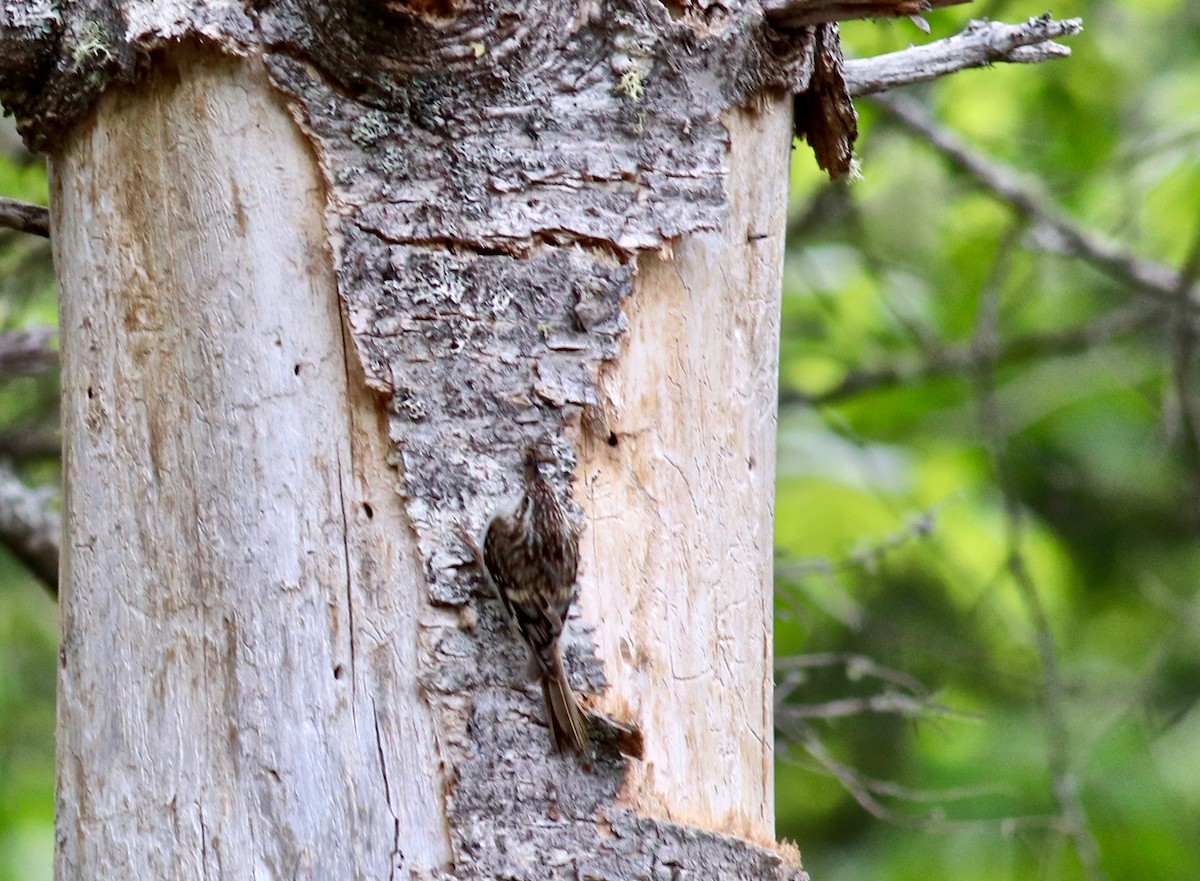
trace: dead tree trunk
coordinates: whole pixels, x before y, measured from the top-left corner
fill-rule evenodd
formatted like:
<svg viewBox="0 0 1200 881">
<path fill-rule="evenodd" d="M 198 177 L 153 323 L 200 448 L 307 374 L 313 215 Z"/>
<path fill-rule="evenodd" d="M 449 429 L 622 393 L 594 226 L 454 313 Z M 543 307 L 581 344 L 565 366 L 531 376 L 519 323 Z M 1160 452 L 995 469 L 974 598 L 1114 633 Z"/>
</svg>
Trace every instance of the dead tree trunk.
<svg viewBox="0 0 1200 881">
<path fill-rule="evenodd" d="M 568 878 L 797 877 L 798 856 L 772 843 L 771 542 L 779 283 L 793 92 L 804 96 L 798 125 L 834 174 L 847 169 L 854 125 L 834 29 L 821 25 L 777 32 L 754 3 L 528 2 L 204 3 L 185 8 L 128 0 L 57 5 L 29 0 L 0 11 L 1 84 L 30 144 L 51 153 L 54 246 L 61 295 L 66 495 L 62 562 L 57 877 Z M 644 754 L 632 761 L 602 742 L 583 760 L 551 753 L 536 685 L 462 538 L 519 488 L 521 449 L 546 432 L 573 448 L 574 499 L 584 524 L 578 616 L 569 621 L 565 652 L 572 683 L 591 707 L 642 732 Z"/>
</svg>

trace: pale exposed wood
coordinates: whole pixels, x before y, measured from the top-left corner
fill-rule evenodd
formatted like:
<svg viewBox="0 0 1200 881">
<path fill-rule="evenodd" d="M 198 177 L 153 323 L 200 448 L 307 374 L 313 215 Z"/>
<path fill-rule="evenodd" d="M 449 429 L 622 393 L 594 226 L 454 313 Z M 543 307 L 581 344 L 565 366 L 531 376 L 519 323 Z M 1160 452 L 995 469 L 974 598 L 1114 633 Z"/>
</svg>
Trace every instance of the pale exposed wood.
<svg viewBox="0 0 1200 881">
<path fill-rule="evenodd" d="M 416 687 L 417 622 L 424 609 L 422 571 L 386 458 L 385 421 L 345 350 L 321 211 L 323 196 L 311 154 L 262 76 L 246 66 L 183 58 L 177 70 L 161 70 L 134 94 L 110 95 L 52 165 L 54 240 L 61 295 L 67 540 L 63 551 L 56 876 L 60 881 L 147 878 L 402 878 L 444 863 L 448 852 L 433 729 Z"/>
<path fill-rule="evenodd" d="M 626 797 L 637 810 L 765 841 L 773 841 L 772 608 L 772 550 L 779 304 L 791 115 L 784 101 L 766 105 L 761 114 L 736 110 L 725 118 L 730 131 L 730 215 L 719 231 L 686 236 L 665 256 L 643 256 L 627 312 L 631 325 L 621 357 L 602 383 L 616 448 L 599 440 L 585 448 L 576 491 L 588 514 L 582 593 L 583 619 L 596 623 L 598 648 L 613 686 L 603 705 L 617 715 L 638 720 L 646 739 L 646 761 L 631 768 Z"/>
</svg>

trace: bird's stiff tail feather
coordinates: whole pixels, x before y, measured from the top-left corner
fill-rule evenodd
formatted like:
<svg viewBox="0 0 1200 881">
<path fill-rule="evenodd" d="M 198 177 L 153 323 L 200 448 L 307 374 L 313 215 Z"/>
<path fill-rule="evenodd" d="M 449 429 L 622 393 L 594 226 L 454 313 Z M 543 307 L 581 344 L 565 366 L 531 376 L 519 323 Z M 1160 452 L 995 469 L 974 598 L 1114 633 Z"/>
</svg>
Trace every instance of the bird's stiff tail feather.
<svg viewBox="0 0 1200 881">
<path fill-rule="evenodd" d="M 548 653 L 549 657 L 539 659 L 542 670 L 542 686 L 548 724 L 554 749 L 560 754 L 569 751 L 581 754 L 588 752 L 589 742 L 586 720 L 569 685 L 556 646 Z"/>
</svg>

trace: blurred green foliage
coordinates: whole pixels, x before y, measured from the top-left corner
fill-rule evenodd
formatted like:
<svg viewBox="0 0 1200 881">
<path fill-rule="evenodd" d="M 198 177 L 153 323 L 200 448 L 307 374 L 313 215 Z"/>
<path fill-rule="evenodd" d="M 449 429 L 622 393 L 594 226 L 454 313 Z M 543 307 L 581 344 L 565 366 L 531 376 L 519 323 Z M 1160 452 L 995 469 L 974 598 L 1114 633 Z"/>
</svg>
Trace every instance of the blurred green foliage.
<svg viewBox="0 0 1200 881">
<path fill-rule="evenodd" d="M 46 590 L 5 552 L 0 552 L 0 881 L 39 881 L 52 878 L 50 857 L 53 845 L 55 686 L 57 643 L 56 608 Z M 12 461 L 22 476 L 31 483 L 57 482 L 57 379 L 53 375 L 0 377 L 0 457 Z M 44 239 L 0 229 L 0 332 L 22 327 L 53 325 L 57 319 L 50 246 Z M 18 151 L 0 149 L 0 195 L 44 205 L 47 199 L 46 175 L 42 163 Z"/>
<path fill-rule="evenodd" d="M 1106 878 L 1200 878 L 1200 545 L 1200 469 L 1188 451 L 1187 396 L 1196 377 L 1179 356 L 1180 320 L 1168 311 L 1093 346 L 1057 347 L 1048 333 L 1092 325 L 1141 298 L 1077 257 L 1044 248 L 1012 211 L 867 102 L 860 102 L 862 179 L 832 185 L 819 174 L 806 148 L 796 149 L 783 308 L 777 521 L 781 746 L 777 780 L 779 833 L 799 842 L 815 881 L 993 881 L 1085 878 L 1055 787 L 1055 748 L 1064 752 Z M 1023 172 L 1065 211 L 1141 258 L 1182 266 L 1200 234 L 1200 6 L 1190 0 L 1054 0 L 1053 15 L 1086 20 L 1069 61 L 961 73 L 929 87 L 907 90 L 980 152 Z M 55 609 L 17 564 L 0 557 L 0 881 L 49 878 L 52 843 Z M 46 243 L 0 230 L 0 328 L 54 321 L 52 275 Z M 930 39 L 906 21 L 850 23 L 842 28 L 848 53 L 862 57 L 957 32 L 969 17 L 1016 21 L 1044 12 L 1044 2 L 980 1 L 930 14 Z M 863 371 L 917 368 L 956 346 L 969 348 L 982 326 L 1022 350 L 988 375 L 967 367 L 810 403 Z M 0 382 L 0 443 L 54 422 L 54 382 L 28 378 Z M 1035 619 L 1007 563 L 1017 552 L 1045 612 L 1063 688 L 1048 696 Z M 40 164 L 0 155 L 0 194 L 45 203 L 46 183 Z M 31 480 L 53 479 L 55 463 L 31 453 L 20 465 Z M 843 713 L 848 701 L 882 698 L 885 706 Z M 1050 734 L 1055 711 L 1064 717 L 1066 739 Z M 994 296 L 994 321 L 980 306 Z"/>
<path fill-rule="evenodd" d="M 807 868 L 817 881 L 1200 878 L 1200 546 L 1200 473 L 1187 439 L 1195 434 L 1184 403 L 1199 393 L 1189 340 L 1196 313 L 1160 307 L 1077 256 L 1048 247 L 1043 235 L 922 140 L 865 101 L 859 104 L 861 180 L 832 184 L 821 177 L 805 148 L 794 152 L 792 215 L 784 289 L 778 496 L 776 509 L 780 747 L 776 789 L 779 833 L 800 843 Z M 1056 18 L 1084 17 L 1070 60 L 961 73 L 926 87 L 905 90 L 982 155 L 1015 168 L 1056 206 L 1136 257 L 1182 268 L 1200 237 L 1200 6 L 1189 0 L 1064 0 L 1048 5 Z M 844 24 L 847 55 L 863 57 L 926 41 L 910 21 Z M 934 38 L 956 33 L 969 17 L 1018 22 L 1045 11 L 1047 4 L 994 0 L 929 14 Z M 1041 602 L 1062 687 L 1047 689 L 1036 616 L 1008 565 L 1015 552 Z M 1014 355 L 993 367 L 968 359 L 922 379 L 922 368 L 954 352 L 971 353 L 983 330 Z M 1145 303 L 1146 315 L 1105 340 L 1064 346 L 1063 331 L 1090 328 Z M 1078 790 L 1083 823 L 1069 815 L 1055 789 L 1067 776 Z M 868 711 L 821 717 L 854 697 L 877 700 Z M 904 380 L 854 388 L 869 372 L 898 369 Z M 1081 866 L 1079 849 L 1090 838 L 1099 847 L 1099 868 Z"/>
</svg>

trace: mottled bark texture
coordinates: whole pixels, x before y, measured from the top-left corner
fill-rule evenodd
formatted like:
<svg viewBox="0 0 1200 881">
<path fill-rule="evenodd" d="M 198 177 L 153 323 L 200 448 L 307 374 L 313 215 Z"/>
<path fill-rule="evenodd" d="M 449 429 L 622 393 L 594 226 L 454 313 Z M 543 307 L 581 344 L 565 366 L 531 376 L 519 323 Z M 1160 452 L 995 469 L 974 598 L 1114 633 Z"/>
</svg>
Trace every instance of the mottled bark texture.
<svg viewBox="0 0 1200 881">
<path fill-rule="evenodd" d="M 638 253 L 723 225 L 728 215 L 728 135 L 720 116 L 767 93 L 798 87 L 811 68 L 812 40 L 777 41 L 753 9 L 677 22 L 658 4 L 547 4 L 482 25 L 466 16 L 432 28 L 399 15 L 382 37 L 376 21 L 326 25 L 347 41 L 286 55 L 278 49 L 301 34 L 279 33 L 266 66 L 316 144 L 327 175 L 339 287 L 369 384 L 389 400 L 390 432 L 433 603 L 460 608 L 476 583 L 456 536 L 459 523 L 478 527 L 504 498 L 516 492 L 522 446 L 545 430 L 594 443 L 636 444 L 596 383 L 602 368 L 618 358 L 627 323 L 621 305 L 632 289 Z M 785 877 L 799 870 L 780 853 L 695 827 L 635 815 L 619 797 L 627 763 L 608 751 L 583 766 L 548 759 L 544 729 L 527 723 L 531 695 L 513 689 L 512 649 L 493 604 L 483 604 L 477 630 L 446 628 L 424 632 L 434 660 L 424 679 L 424 690 L 442 718 L 452 718 L 467 694 L 466 739 L 453 738 L 446 757 L 454 769 L 447 806 L 456 877 L 525 876 L 541 873 L 591 878 L 670 877 L 683 870 L 704 877 Z M 588 628 L 575 622 L 564 641 L 573 684 L 585 694 L 600 695 L 608 680 Z M 686 737 L 687 718 L 646 732 L 649 762 L 668 762 Z M 759 704 L 751 710 L 759 740 L 752 764 L 757 779 L 770 738 Z M 762 807 L 732 806 L 735 827 L 763 832 Z M 366 39 L 383 58 L 361 69 L 347 63 Z M 635 704 L 625 721 L 653 728 L 671 717 L 641 713 Z M 762 556 L 746 598 L 762 596 L 769 556 Z M 752 600 L 758 630 L 747 637 L 761 648 L 767 609 Z M 621 510 L 595 512 L 587 528 L 596 533 Z M 645 553 L 638 545 L 662 533 L 628 536 L 625 555 Z M 697 640 L 708 642 L 713 618 L 697 619 Z M 757 802 L 772 796 L 762 783 L 747 789 Z M 743 674 L 768 677 L 760 656 Z M 682 580 L 665 589 L 687 592 L 701 587 Z M 726 761 L 742 761 L 741 751 L 725 743 Z M 583 588 L 621 596 L 585 578 Z M 655 653 L 628 637 L 634 655 Z M 740 591 L 733 579 L 713 590 Z M 521 781 L 521 797 L 510 797 L 513 780 Z M 688 748 L 673 757 L 689 767 Z M 670 790 L 658 799 L 671 810 Z"/>
<path fill-rule="evenodd" d="M 853 117 L 836 62 L 836 29 L 774 31 L 756 3 L 573 2 L 474 3 L 172 2 L 81 0 L 57 11 L 55 38 L 30 54 L 39 72 L 6 97 L 29 143 L 52 152 L 55 238 L 62 291 L 67 492 L 60 728 L 59 877 L 436 877 L 446 879 L 797 878 L 796 854 L 771 843 L 770 587 L 773 414 L 789 95 L 823 76 L 808 133 L 832 170 L 847 166 Z M 586 699 L 644 730 L 647 760 L 634 766 L 604 747 L 584 762 L 552 756 L 522 647 L 507 631 L 460 538 L 518 489 L 522 447 L 544 432 L 570 440 L 584 532 L 582 618 L 570 621 L 564 644 L 570 678 Z"/>
</svg>

